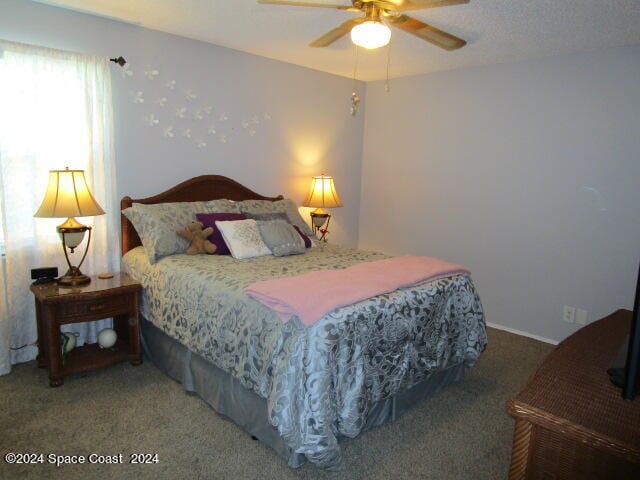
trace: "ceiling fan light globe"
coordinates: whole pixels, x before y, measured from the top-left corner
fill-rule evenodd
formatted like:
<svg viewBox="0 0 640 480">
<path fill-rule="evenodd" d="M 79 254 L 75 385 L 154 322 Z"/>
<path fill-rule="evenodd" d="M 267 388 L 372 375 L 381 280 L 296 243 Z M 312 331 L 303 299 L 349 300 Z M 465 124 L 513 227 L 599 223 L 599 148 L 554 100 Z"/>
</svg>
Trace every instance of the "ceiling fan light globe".
<svg viewBox="0 0 640 480">
<path fill-rule="evenodd" d="M 389 43 L 391 35 L 391 30 L 385 25 L 378 21 L 366 21 L 354 27 L 351 31 L 351 38 L 353 43 L 364 48 L 371 49 L 381 48 Z"/>
</svg>

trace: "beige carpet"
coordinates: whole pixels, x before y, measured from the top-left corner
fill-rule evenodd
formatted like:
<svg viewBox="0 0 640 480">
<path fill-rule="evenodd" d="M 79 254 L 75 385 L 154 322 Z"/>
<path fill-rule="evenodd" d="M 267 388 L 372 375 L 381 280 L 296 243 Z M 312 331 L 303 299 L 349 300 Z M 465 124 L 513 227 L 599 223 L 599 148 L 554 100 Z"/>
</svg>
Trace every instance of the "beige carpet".
<svg viewBox="0 0 640 480">
<path fill-rule="evenodd" d="M 0 478 L 103 479 L 391 479 L 506 479 L 509 462 L 513 423 L 505 410 L 505 404 L 523 385 L 552 347 L 537 341 L 490 329 L 488 347 L 474 370 L 460 383 L 447 388 L 393 422 L 342 443 L 346 467 L 341 472 L 325 472 L 308 465 L 296 470 L 290 469 L 272 450 L 256 441 L 230 421 L 218 415 L 197 397 L 185 393 L 180 386 L 147 362 L 137 368 L 124 363 L 101 371 L 67 378 L 63 387 L 54 389 L 48 387 L 46 371 L 37 368 L 34 362 L 15 366 L 11 374 L 0 377 L 0 453 L 44 453 L 45 464 L 12 465 L 0 460 Z M 124 465 L 66 465 L 58 467 L 47 463 L 49 454 L 88 456 L 93 453 L 103 455 L 123 454 Z M 134 465 L 128 463 L 130 453 L 152 453 L 158 455 L 158 464 Z"/>
</svg>

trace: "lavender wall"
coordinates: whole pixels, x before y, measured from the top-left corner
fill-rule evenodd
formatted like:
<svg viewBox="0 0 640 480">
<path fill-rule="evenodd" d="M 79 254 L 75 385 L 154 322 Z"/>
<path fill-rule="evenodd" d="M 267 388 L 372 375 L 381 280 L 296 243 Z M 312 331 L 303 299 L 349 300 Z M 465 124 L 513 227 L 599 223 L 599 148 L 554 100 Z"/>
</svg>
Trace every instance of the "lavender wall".
<svg viewBox="0 0 640 480">
<path fill-rule="evenodd" d="M 381 81 L 366 86 L 367 109 L 354 118 L 348 116 L 350 80 L 130 25 L 24 1 L 1 0 L 0 38 L 107 56 L 124 55 L 130 62 L 135 76 L 123 78 L 114 66 L 115 121 L 119 195 L 146 196 L 195 175 L 212 172 L 229 176 L 264 194 L 284 194 L 301 201 L 311 175 L 324 172 L 334 175 L 345 207 L 334 212 L 332 235 L 336 242 L 392 252 L 432 255 L 469 265 L 492 323 L 558 341 L 579 327 L 560 321 L 563 304 L 589 310 L 591 321 L 621 306 L 631 307 L 640 243 L 640 128 L 636 118 L 640 107 L 640 46 L 397 79 L 387 94 Z M 176 118 L 175 110 L 185 105 L 190 113 L 209 104 L 215 108 L 204 120 Z M 211 124 L 221 124 L 217 130 L 231 134 L 227 144 L 205 132 Z M 161 134 L 168 124 L 176 127 L 173 139 Z M 148 81 L 143 72 L 158 69 L 158 78 Z M 159 125 L 147 126 L 149 113 L 160 119 Z M 132 103 L 137 91 L 143 92 L 144 104 Z M 191 140 L 180 136 L 185 128 L 193 128 Z M 185 98 L 187 89 L 199 95 L 193 102 Z M 176 91 L 168 91 L 164 84 L 175 79 Z M 242 126 L 257 114 L 261 123 Z M 203 149 L 196 146 L 199 136 L 208 143 Z M 215 120 L 223 112 L 229 117 L 225 123 Z M 165 108 L 154 102 L 166 96 Z"/>
<path fill-rule="evenodd" d="M 392 81 L 392 91 L 385 94 L 383 82 L 368 83 L 364 146 L 360 228 L 360 247 L 435 256 L 465 264 L 471 269 L 490 322 L 558 341 L 580 327 L 561 321 L 564 304 L 588 310 L 592 321 L 620 307 L 632 308 L 640 246 L 640 46 L 530 61 L 405 78 Z"/>
<path fill-rule="evenodd" d="M 301 203 L 312 175 L 326 173 L 334 176 L 345 207 L 334 211 L 332 235 L 335 242 L 351 245 L 357 244 L 363 125 L 363 115 L 353 118 L 348 114 L 352 80 L 131 25 L 26 1 L 3 0 L 0 9 L 0 38 L 102 56 L 123 55 L 130 63 L 134 76 L 122 76 L 119 67 L 113 66 L 118 195 L 147 196 L 195 175 L 210 173 L 226 175 L 261 193 L 269 195 L 284 194 Z M 211 114 L 204 112 L 201 120 L 193 116 L 206 106 L 213 107 Z M 184 106 L 187 110 L 184 118 L 177 118 L 176 111 Z M 143 74 L 157 69 L 158 74 L 152 81 Z M 174 126 L 173 137 L 162 135 L 169 125 Z M 137 92 L 141 92 L 145 103 L 133 103 Z M 192 129 L 191 138 L 181 136 L 186 128 Z M 171 79 L 176 81 L 173 91 L 165 86 Z M 185 98 L 189 90 L 198 97 L 192 100 Z M 163 108 L 156 102 L 163 97 L 167 99 Z M 208 132 L 213 125 L 217 133 L 213 135 Z M 158 125 L 148 126 L 155 118 Z M 219 121 L 223 113 L 227 120 Z M 227 135 L 225 144 L 221 135 Z"/>
</svg>

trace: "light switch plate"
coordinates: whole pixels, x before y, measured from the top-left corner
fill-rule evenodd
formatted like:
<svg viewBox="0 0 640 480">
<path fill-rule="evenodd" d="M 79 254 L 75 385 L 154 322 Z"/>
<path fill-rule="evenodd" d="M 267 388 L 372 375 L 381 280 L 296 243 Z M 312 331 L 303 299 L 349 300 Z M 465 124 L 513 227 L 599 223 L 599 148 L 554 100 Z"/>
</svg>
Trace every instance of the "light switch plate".
<svg viewBox="0 0 640 480">
<path fill-rule="evenodd" d="M 563 314 L 563 320 L 566 322 L 571 323 L 575 323 L 576 310 L 575 307 L 573 307 L 565 305 L 564 307 Z"/>
<path fill-rule="evenodd" d="M 579 325 L 586 325 L 588 320 L 588 311 L 581 309 L 576 309 L 575 316 L 575 323 Z"/>
</svg>

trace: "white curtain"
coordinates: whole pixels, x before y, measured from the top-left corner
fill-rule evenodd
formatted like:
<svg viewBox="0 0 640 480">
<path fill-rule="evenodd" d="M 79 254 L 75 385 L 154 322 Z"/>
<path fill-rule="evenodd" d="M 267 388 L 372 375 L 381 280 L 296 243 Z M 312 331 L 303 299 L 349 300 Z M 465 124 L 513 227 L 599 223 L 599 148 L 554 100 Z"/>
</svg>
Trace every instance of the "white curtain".
<svg viewBox="0 0 640 480">
<path fill-rule="evenodd" d="M 91 244 L 82 271 L 88 275 L 117 270 L 119 265 L 117 225 L 119 210 L 116 200 L 111 83 L 108 59 L 54 50 L 0 40 L 0 248 L 4 249 L 0 271 L 0 375 L 10 372 L 11 364 L 35 359 L 37 334 L 33 294 L 29 291 L 31 268 L 57 265 L 61 276 L 67 269 L 61 244 L 54 227 L 65 219 L 45 219 L 33 217 L 44 196 L 50 169 L 84 169 L 89 187 L 107 215 L 78 219 L 82 223 L 93 226 Z M 98 331 L 110 325 L 110 320 L 68 325 L 62 330 L 80 333 L 79 342 L 95 342 Z M 72 263 L 77 264 L 84 248 L 84 242 L 72 257 Z"/>
</svg>

